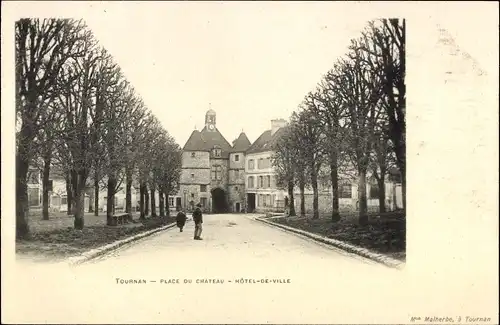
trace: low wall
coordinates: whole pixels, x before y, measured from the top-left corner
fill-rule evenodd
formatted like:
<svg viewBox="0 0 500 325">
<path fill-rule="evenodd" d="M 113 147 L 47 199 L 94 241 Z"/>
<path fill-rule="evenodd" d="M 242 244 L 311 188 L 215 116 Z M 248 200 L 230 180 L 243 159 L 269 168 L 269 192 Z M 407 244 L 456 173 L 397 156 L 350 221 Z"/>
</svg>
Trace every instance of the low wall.
<svg viewBox="0 0 500 325">
<path fill-rule="evenodd" d="M 332 195 L 320 193 L 318 196 L 318 208 L 320 214 L 330 214 L 332 211 Z M 348 199 L 341 198 L 339 201 L 339 210 L 342 212 L 346 212 L 357 211 L 359 208 L 357 199 Z M 306 214 L 313 214 L 313 194 L 304 194 L 305 202 L 305 209 Z M 368 212 L 374 212 L 378 211 L 379 202 L 378 199 L 367 199 L 368 207 Z M 301 198 L 299 194 L 298 196 L 294 197 L 295 203 L 295 209 L 297 214 L 300 214 Z M 389 210 L 389 207 L 386 203 L 386 210 Z"/>
</svg>

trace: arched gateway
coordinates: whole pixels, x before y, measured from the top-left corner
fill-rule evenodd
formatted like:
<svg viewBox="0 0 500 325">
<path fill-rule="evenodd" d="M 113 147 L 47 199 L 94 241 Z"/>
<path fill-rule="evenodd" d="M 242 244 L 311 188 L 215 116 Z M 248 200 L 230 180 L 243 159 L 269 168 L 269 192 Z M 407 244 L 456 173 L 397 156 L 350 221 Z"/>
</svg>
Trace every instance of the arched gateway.
<svg viewBox="0 0 500 325">
<path fill-rule="evenodd" d="M 227 203 L 226 192 L 222 189 L 218 187 L 211 191 L 212 201 L 212 212 L 215 213 L 227 213 L 228 211 L 228 205 Z"/>
</svg>

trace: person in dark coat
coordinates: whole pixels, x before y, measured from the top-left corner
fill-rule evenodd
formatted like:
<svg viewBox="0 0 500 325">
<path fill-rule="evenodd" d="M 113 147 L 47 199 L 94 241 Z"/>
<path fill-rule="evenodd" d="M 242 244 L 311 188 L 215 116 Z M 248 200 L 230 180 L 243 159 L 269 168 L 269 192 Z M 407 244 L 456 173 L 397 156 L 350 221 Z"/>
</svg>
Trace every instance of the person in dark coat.
<svg viewBox="0 0 500 325">
<path fill-rule="evenodd" d="M 183 227 L 185 226 L 186 220 L 187 219 L 186 214 L 182 211 L 180 206 L 178 206 L 177 209 L 178 212 L 176 218 L 177 226 L 180 230 L 180 232 L 183 232 Z"/>
<path fill-rule="evenodd" d="M 202 240 L 201 235 L 202 231 L 203 215 L 202 217 L 201 205 L 202 204 L 198 203 L 193 213 L 193 220 L 195 223 L 195 228 L 194 239 L 197 240 Z"/>
</svg>

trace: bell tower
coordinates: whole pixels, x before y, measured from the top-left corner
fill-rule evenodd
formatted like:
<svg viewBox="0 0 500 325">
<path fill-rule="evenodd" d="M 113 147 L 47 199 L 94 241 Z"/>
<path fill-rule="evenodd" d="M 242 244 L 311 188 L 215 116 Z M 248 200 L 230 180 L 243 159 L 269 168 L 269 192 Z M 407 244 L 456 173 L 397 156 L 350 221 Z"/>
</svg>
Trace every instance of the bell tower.
<svg viewBox="0 0 500 325">
<path fill-rule="evenodd" d="M 215 111 L 210 108 L 206 113 L 205 120 L 205 125 L 208 131 L 215 131 L 216 129 L 216 115 Z"/>
</svg>

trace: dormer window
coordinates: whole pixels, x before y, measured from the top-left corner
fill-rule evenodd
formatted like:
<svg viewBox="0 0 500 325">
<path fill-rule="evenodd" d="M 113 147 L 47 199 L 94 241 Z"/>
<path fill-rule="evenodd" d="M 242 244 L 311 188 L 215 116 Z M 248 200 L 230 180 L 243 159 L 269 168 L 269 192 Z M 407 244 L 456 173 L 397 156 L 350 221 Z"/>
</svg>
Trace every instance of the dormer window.
<svg viewBox="0 0 500 325">
<path fill-rule="evenodd" d="M 217 146 L 215 146 L 212 151 L 214 157 L 221 157 L 221 149 Z"/>
<path fill-rule="evenodd" d="M 195 152 L 192 152 L 191 155 L 192 158 L 196 157 L 195 156 Z"/>
</svg>

